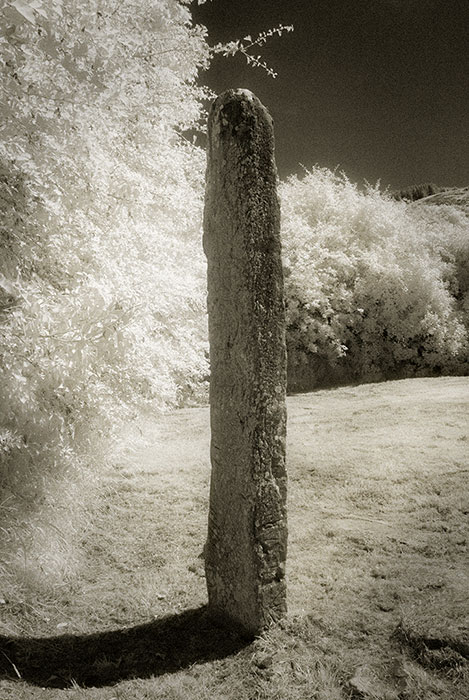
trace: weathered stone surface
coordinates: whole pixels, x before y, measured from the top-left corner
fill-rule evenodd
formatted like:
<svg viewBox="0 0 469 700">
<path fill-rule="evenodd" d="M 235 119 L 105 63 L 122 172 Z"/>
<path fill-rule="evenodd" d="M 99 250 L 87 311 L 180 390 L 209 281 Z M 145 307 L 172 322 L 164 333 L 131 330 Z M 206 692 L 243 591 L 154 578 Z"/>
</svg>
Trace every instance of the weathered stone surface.
<svg viewBox="0 0 469 700">
<path fill-rule="evenodd" d="M 285 325 L 276 173 L 272 121 L 267 111 L 253 94 L 244 89 L 222 93 L 213 104 L 209 120 L 209 141 L 204 222 L 204 248 L 208 262 L 208 300 L 211 376 L 210 384 L 212 468 L 208 533 L 206 552 L 206 575 L 210 609 L 213 614 L 237 624 L 254 635 L 286 612 L 285 564 L 287 541 L 285 448 L 286 420 L 286 374 Z"/>
</svg>

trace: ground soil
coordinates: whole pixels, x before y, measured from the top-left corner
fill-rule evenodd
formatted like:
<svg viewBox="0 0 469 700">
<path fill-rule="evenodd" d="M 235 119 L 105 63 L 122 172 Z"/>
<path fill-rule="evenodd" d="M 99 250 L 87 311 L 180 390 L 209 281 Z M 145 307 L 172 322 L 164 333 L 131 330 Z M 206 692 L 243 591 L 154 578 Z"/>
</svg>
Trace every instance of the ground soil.
<svg viewBox="0 0 469 700">
<path fill-rule="evenodd" d="M 26 698 L 106 700 L 155 698 L 300 699 L 380 698 L 384 700 L 469 699 L 469 628 L 468 503 L 469 378 L 410 379 L 291 396 L 288 401 L 289 542 L 287 619 L 253 642 L 214 625 L 207 617 L 203 557 L 209 488 L 209 408 L 182 409 L 160 420 L 129 427 L 128 446 L 104 476 L 102 496 L 82 545 L 82 563 L 75 576 L 52 588 L 20 586 L 0 603 L 0 699 Z M 137 445 L 136 434 L 143 433 L 144 443 Z"/>
</svg>

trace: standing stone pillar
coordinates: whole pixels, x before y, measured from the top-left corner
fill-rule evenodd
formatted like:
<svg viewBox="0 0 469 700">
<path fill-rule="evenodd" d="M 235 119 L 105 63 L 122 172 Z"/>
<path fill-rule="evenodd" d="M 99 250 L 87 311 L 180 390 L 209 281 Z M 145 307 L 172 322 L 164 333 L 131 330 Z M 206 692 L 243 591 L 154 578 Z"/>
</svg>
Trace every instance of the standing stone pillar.
<svg viewBox="0 0 469 700">
<path fill-rule="evenodd" d="M 208 263 L 208 303 L 211 375 L 210 384 L 211 438 L 211 477 L 209 519 L 205 561 L 210 612 L 215 616 L 228 621 L 255 635 L 286 612 L 285 564 L 287 541 L 285 445 L 286 429 L 286 370 L 285 325 L 280 237 L 280 223 L 272 119 L 258 99 L 249 90 L 231 90 L 221 94 L 213 104 L 209 119 L 209 138 L 204 221 L 204 248 Z"/>
</svg>

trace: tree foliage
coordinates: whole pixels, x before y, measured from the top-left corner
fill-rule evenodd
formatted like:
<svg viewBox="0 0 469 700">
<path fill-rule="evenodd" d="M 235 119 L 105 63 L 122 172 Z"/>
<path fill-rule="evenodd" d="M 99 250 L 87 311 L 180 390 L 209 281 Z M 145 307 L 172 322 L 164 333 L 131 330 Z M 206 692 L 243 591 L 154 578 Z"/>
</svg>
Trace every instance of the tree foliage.
<svg viewBox="0 0 469 700">
<path fill-rule="evenodd" d="M 362 193 L 344 177 L 316 168 L 302 179 L 293 177 L 281 187 L 288 317 L 288 341 L 290 364 L 290 386 L 306 383 L 311 386 L 353 380 L 369 380 L 434 373 L 466 372 L 468 365 L 467 262 L 469 243 L 467 232 L 469 222 L 464 214 L 451 208 L 413 208 L 403 202 L 396 202 L 372 188 Z"/>
<path fill-rule="evenodd" d="M 199 128 L 205 91 L 196 84 L 198 68 L 207 64 L 209 54 L 204 28 L 192 26 L 187 3 L 174 0 L 69 0 L 14 0 L 3 2 L 0 11 L 1 114 L 0 175 L 0 356 L 0 462 L 4 498 L 2 512 L 8 516 L 38 506 L 45 495 L 44 482 L 100 455 L 100 440 L 138 405 L 158 410 L 200 390 L 207 372 L 206 347 L 204 262 L 199 241 L 203 185 L 204 153 L 183 137 L 187 129 Z"/>
</svg>

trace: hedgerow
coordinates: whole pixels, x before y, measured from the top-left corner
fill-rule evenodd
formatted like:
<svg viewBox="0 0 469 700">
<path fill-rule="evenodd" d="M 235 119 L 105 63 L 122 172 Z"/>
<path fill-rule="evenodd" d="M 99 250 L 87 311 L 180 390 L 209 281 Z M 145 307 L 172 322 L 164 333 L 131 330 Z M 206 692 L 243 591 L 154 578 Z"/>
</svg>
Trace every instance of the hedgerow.
<svg viewBox="0 0 469 700">
<path fill-rule="evenodd" d="M 363 193 L 345 177 L 317 167 L 302 178 L 291 177 L 281 188 L 288 325 L 287 331 L 291 388 L 318 386 L 348 381 L 366 381 L 441 373 L 467 372 L 468 363 L 467 256 L 469 250 L 468 219 L 462 212 L 450 207 L 419 207 L 396 201 L 376 188 L 368 187 Z"/>
</svg>

